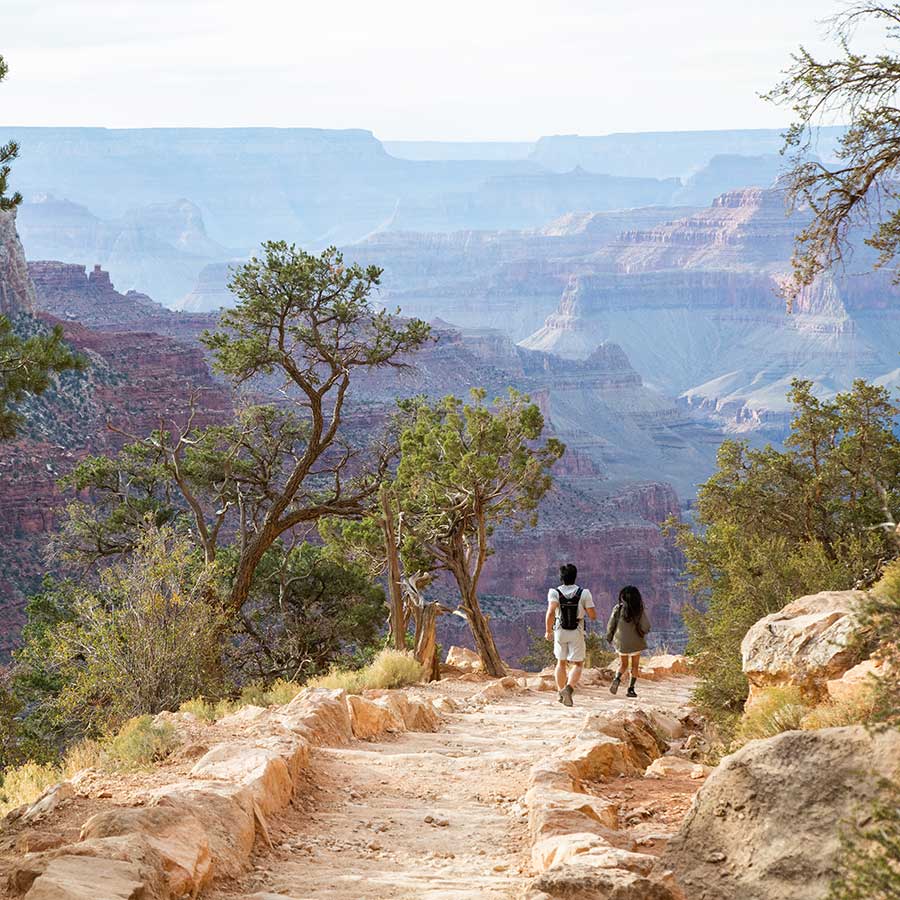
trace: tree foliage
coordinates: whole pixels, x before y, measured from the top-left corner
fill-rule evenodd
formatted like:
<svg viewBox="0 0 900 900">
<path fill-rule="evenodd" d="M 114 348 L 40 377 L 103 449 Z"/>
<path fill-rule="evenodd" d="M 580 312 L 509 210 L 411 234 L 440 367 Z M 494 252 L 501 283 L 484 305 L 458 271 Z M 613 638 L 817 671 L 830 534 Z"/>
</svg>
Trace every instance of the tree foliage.
<svg viewBox="0 0 900 900">
<path fill-rule="evenodd" d="M 871 808 L 860 815 L 859 820 L 843 830 L 834 879 L 831 884 L 827 900 L 900 900 L 900 783 L 884 781 Z"/>
<path fill-rule="evenodd" d="M 479 580 L 492 549 L 492 535 L 500 524 L 517 529 L 536 524 L 538 504 L 552 485 L 550 469 L 564 452 L 564 446 L 553 437 L 539 444 L 545 423 L 539 409 L 526 397 L 510 389 L 509 397 L 485 404 L 486 391 L 474 388 L 470 404 L 451 396 L 434 403 L 421 400 L 408 406 L 408 422 L 400 433 L 400 460 L 394 485 L 403 523 L 402 554 L 406 571 L 447 571 L 454 577 L 460 592 L 460 610 L 468 621 L 487 673 L 501 675 L 504 670 L 486 619 L 479 606 L 477 594 Z"/>
<path fill-rule="evenodd" d="M 164 423 L 150 436 L 130 435 L 131 443 L 114 459 L 91 458 L 79 465 L 65 483 L 72 488 L 91 491 L 93 502 L 73 502 L 56 545 L 60 554 L 86 562 L 131 551 L 136 526 L 149 512 L 158 523 L 175 521 L 189 529 L 203 548 L 207 562 L 213 561 L 224 538 L 235 548 L 228 605 L 238 612 L 248 600 L 256 571 L 267 551 L 281 538 L 326 516 L 358 516 L 364 512 L 365 501 L 376 493 L 385 467 L 385 448 L 375 443 L 366 449 L 348 440 L 341 425 L 354 374 L 385 366 L 403 367 L 405 357 L 429 338 L 429 327 L 417 319 L 403 322 L 371 306 L 370 293 L 379 280 L 380 270 L 344 264 L 341 254 L 332 248 L 315 257 L 281 241 L 263 244 L 263 253 L 236 271 L 230 284 L 238 304 L 222 316 L 219 330 L 203 335 L 217 368 L 238 388 L 259 389 L 263 380 L 284 394 L 283 404 L 243 407 L 231 424 L 195 429 L 193 414 L 184 424 Z"/>
<path fill-rule="evenodd" d="M 135 716 L 177 708 L 181 702 L 197 695 L 219 696 L 227 689 L 223 638 L 230 630 L 225 612 L 213 601 L 220 573 L 198 558 L 191 543 L 151 524 L 139 538 L 133 554 L 101 571 L 96 587 L 75 587 L 71 598 L 69 614 L 45 635 L 49 666 L 60 687 L 54 702 L 60 716 L 88 730 L 102 730 Z"/>
<path fill-rule="evenodd" d="M 885 389 L 857 381 L 851 390 L 827 401 L 816 398 L 809 382 L 796 380 L 790 394 L 795 413 L 783 452 L 774 448 L 752 449 L 742 442 L 727 441 L 720 447 L 715 474 L 700 488 L 696 509 L 697 531 L 685 524 L 669 523 L 687 557 L 688 585 L 701 604 L 686 611 L 690 652 L 697 656 L 699 680 L 696 699 L 707 712 L 729 725 L 739 715 L 747 695 L 747 682 L 741 670 L 740 643 L 751 624 L 801 595 L 827 589 L 845 589 L 873 581 L 887 560 L 896 554 L 892 526 L 900 506 L 900 444 L 892 430 L 898 412 Z"/>
<path fill-rule="evenodd" d="M 16 142 L 11 141 L 0 146 L 0 210 L 7 211 L 13 209 L 21 203 L 22 197 L 20 193 L 16 192 L 9 194 L 8 179 L 11 170 L 9 165 L 18 155 L 19 148 Z M 4 80 L 8 72 L 8 65 L 0 54 L 0 83 Z"/>
<path fill-rule="evenodd" d="M 0 441 L 14 438 L 23 421 L 23 416 L 13 408 L 30 394 L 41 394 L 51 385 L 54 374 L 83 367 L 84 362 L 64 344 L 62 328 L 56 325 L 49 333 L 38 333 L 24 338 L 16 333 L 9 319 L 0 315 Z"/>
<path fill-rule="evenodd" d="M 830 22 L 838 54 L 823 60 L 800 46 L 782 80 L 765 98 L 772 102 L 791 107 L 795 119 L 785 136 L 785 149 L 792 166 L 785 183 L 791 208 L 806 207 L 812 212 L 812 221 L 798 235 L 793 261 L 794 276 L 788 290 L 789 298 L 823 271 L 846 258 L 852 233 L 858 228 L 870 231 L 864 241 L 878 253 L 877 266 L 890 264 L 900 248 L 900 209 L 897 186 L 900 161 L 900 111 L 897 92 L 900 87 L 900 58 L 897 41 L 900 36 L 900 3 L 874 3 L 852 2 Z M 839 141 L 837 165 L 823 163 L 812 154 L 817 126 L 834 121 L 849 124 Z M 859 25 L 881 26 L 886 49 L 874 55 L 852 50 L 851 43 Z"/>
<path fill-rule="evenodd" d="M 256 572 L 250 600 L 241 611 L 243 633 L 250 638 L 235 649 L 236 661 L 242 676 L 268 681 L 274 678 L 302 681 L 348 661 L 377 643 L 386 612 L 384 591 L 361 566 L 330 557 L 323 548 L 304 542 L 291 548 L 277 541 L 264 557 Z"/>
</svg>

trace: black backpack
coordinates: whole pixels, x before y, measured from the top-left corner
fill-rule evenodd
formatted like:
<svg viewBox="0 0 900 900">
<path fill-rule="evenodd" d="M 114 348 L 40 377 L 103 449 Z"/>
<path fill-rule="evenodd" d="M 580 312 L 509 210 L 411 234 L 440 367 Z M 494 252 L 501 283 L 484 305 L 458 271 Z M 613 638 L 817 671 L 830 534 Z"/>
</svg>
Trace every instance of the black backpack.
<svg viewBox="0 0 900 900">
<path fill-rule="evenodd" d="M 566 597 L 558 588 L 557 593 L 559 600 L 559 624 L 561 629 L 566 630 L 574 630 L 578 628 L 580 623 L 578 615 L 583 589 L 579 586 L 571 598 Z"/>
</svg>

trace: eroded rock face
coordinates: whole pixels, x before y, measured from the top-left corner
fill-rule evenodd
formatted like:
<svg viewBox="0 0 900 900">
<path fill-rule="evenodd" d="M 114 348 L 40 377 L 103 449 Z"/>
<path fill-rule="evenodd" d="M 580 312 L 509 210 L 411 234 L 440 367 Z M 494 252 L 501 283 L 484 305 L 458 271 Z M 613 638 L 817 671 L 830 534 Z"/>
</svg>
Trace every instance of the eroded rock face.
<svg viewBox="0 0 900 900">
<path fill-rule="evenodd" d="M 29 276 L 23 248 L 16 229 L 16 211 L 0 211 L 0 315 L 13 316 L 20 313 L 31 313 L 35 308 L 35 290 Z"/>
<path fill-rule="evenodd" d="M 748 704 L 752 704 L 755 695 L 764 688 L 791 684 L 799 686 L 812 700 L 825 696 L 827 680 L 838 678 L 858 661 L 850 644 L 850 639 L 855 623 L 854 610 L 865 594 L 859 591 L 827 591 L 797 599 L 779 611 L 763 618 L 750 628 L 741 643 L 742 667 L 750 682 L 751 690 Z"/>
<path fill-rule="evenodd" d="M 752 741 L 736 753 L 724 759 L 705 782 L 684 825 L 670 843 L 662 862 L 673 870 L 691 900 L 819 900 L 826 895 L 839 842 L 840 822 L 864 809 L 874 794 L 876 779 L 894 775 L 900 763 L 900 732 L 870 733 L 860 726 L 810 731 L 790 731 L 767 740 Z"/>
</svg>

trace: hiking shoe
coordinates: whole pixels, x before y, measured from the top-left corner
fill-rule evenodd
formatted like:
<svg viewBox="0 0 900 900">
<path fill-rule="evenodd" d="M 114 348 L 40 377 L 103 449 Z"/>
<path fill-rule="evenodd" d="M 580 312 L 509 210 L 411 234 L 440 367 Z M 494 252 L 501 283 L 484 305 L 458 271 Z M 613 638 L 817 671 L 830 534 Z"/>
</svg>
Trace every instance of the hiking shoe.
<svg viewBox="0 0 900 900">
<path fill-rule="evenodd" d="M 564 703 L 564 690 L 558 690 L 558 702 L 563 703 Z"/>
<path fill-rule="evenodd" d="M 626 692 L 626 696 L 632 698 L 636 698 L 637 696 L 634 686 L 630 686 Z"/>
<path fill-rule="evenodd" d="M 615 677 L 609 686 L 609 690 L 611 694 L 615 695 L 617 692 L 621 682 L 621 678 Z"/>
<path fill-rule="evenodd" d="M 573 688 L 569 685 L 568 684 L 560 693 L 560 700 L 564 706 L 571 707 L 573 706 L 572 696 L 573 694 Z"/>
</svg>

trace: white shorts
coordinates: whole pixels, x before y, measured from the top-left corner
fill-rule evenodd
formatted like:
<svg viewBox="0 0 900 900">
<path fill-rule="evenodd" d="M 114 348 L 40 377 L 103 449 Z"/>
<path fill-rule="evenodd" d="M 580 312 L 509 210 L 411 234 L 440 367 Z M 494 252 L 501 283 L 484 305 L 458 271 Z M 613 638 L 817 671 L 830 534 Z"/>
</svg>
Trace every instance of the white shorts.
<svg viewBox="0 0 900 900">
<path fill-rule="evenodd" d="M 554 654 L 556 659 L 572 662 L 584 662 L 586 651 L 584 632 L 583 628 L 568 630 L 557 628 L 554 632 Z"/>
</svg>

